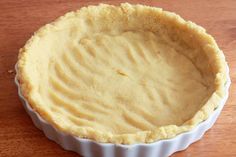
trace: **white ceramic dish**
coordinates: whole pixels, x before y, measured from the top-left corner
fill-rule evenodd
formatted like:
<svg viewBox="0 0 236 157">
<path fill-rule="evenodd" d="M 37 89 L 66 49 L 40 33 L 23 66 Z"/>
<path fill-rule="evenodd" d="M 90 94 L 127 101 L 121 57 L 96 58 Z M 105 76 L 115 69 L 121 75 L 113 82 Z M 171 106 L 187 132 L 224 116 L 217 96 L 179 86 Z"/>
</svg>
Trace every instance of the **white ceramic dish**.
<svg viewBox="0 0 236 157">
<path fill-rule="evenodd" d="M 222 100 L 220 105 L 206 121 L 204 121 L 192 130 L 181 134 L 175 137 L 170 139 L 162 140 L 152 143 L 148 144 L 136 144 L 128 145 L 105 143 L 99 143 L 92 140 L 79 138 L 62 132 L 55 128 L 41 117 L 38 113 L 33 110 L 26 100 L 22 95 L 19 84 L 17 78 L 17 73 L 15 78 L 15 82 L 18 88 L 18 92 L 20 99 L 21 99 L 25 109 L 30 116 L 32 120 L 36 127 L 43 131 L 44 133 L 49 139 L 54 141 L 60 145 L 66 150 L 70 150 L 78 153 L 86 157 L 164 157 L 169 156 L 175 152 L 183 150 L 187 148 L 191 144 L 202 138 L 205 132 L 212 127 L 219 115 L 228 97 L 228 90 L 231 82 L 229 76 L 229 69 L 227 66 L 228 76 L 228 80 L 225 86 L 225 90 L 226 94 Z M 17 72 L 17 64 L 16 66 L 16 74 Z"/>
</svg>

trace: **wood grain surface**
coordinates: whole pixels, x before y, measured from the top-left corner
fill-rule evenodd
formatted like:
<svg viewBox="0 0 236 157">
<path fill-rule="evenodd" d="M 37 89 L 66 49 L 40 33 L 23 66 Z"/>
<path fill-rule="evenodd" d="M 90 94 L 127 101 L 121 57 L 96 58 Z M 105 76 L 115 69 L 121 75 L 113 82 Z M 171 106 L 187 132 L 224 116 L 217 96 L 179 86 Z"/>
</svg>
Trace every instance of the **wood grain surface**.
<svg viewBox="0 0 236 157">
<path fill-rule="evenodd" d="M 44 136 L 42 132 L 35 127 L 23 108 L 17 94 L 17 90 L 13 80 L 15 75 L 13 68 L 17 60 L 18 49 L 23 46 L 27 39 L 41 26 L 51 21 L 69 11 L 91 4 L 97 4 L 101 2 L 105 3 L 116 4 L 123 2 L 118 0 L 112 1 L 100 1 L 94 0 L 92 1 L 72 0 L 0 0 L 0 157 L 11 157 L 18 156 L 27 157 L 31 156 L 38 157 L 44 156 L 45 157 L 58 156 L 69 157 L 80 156 L 75 153 L 63 150 L 60 146 L 49 140 Z M 193 21 L 206 28 L 208 32 L 214 36 L 220 47 L 224 52 L 230 67 L 231 77 L 232 83 L 230 91 L 230 96 L 224 109 L 216 123 L 205 135 L 202 140 L 191 145 L 187 150 L 174 154 L 173 157 L 187 156 L 200 157 L 211 157 L 236 156 L 236 78 L 236 0 L 162 0 L 158 1 L 128 1 L 131 3 L 140 3 L 164 8 L 166 10 L 173 11 L 185 18 L 185 19 Z"/>
</svg>

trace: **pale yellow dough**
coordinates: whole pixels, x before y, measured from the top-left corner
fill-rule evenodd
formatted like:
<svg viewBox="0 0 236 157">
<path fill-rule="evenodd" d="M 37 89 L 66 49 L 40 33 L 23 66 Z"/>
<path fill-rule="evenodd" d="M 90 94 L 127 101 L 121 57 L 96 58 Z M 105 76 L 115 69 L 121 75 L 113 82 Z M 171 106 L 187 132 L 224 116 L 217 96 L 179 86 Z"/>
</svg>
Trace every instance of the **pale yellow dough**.
<svg viewBox="0 0 236 157">
<path fill-rule="evenodd" d="M 67 133 L 101 142 L 130 144 L 143 142 L 148 143 L 162 139 L 171 138 L 183 132 L 190 130 L 209 116 L 218 105 L 223 95 L 223 90 L 226 79 L 225 69 L 226 63 L 223 55 L 210 35 L 206 34 L 205 30 L 191 22 L 187 22 L 175 14 L 157 8 L 139 5 L 131 5 L 126 3 L 119 6 L 106 5 L 90 6 L 67 14 L 54 22 L 43 27 L 34 35 L 20 51 L 18 63 L 18 78 L 20 82 L 23 94 L 34 110 L 58 129 Z"/>
</svg>

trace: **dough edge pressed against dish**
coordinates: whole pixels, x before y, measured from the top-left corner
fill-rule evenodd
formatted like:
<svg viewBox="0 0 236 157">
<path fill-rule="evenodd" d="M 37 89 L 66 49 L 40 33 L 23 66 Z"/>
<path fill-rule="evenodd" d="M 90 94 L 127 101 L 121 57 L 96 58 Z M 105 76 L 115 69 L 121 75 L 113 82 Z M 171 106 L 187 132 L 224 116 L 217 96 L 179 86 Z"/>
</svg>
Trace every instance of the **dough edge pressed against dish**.
<svg viewBox="0 0 236 157">
<path fill-rule="evenodd" d="M 37 111 L 44 118 L 51 123 L 57 128 L 63 132 L 72 134 L 79 137 L 83 137 L 95 140 L 99 142 L 120 143 L 124 144 L 145 143 L 150 143 L 159 140 L 163 139 L 172 138 L 179 134 L 190 130 L 198 124 L 203 121 L 207 119 L 218 105 L 221 99 L 224 95 L 223 91 L 226 80 L 226 63 L 223 54 L 217 45 L 212 37 L 206 33 L 204 29 L 191 22 L 187 22 L 177 15 L 166 11 L 163 11 L 159 8 L 155 8 L 146 6 L 138 5 L 121 4 L 121 8 L 125 10 L 126 13 L 132 12 L 132 10 L 138 7 L 139 11 L 151 9 L 154 13 L 159 14 L 164 14 L 165 17 L 173 19 L 173 17 L 178 20 L 178 24 L 184 27 L 189 31 L 203 39 L 206 45 L 210 45 L 209 53 L 214 65 L 213 65 L 215 72 L 215 91 L 205 105 L 195 114 L 193 118 L 189 120 L 180 126 L 173 125 L 163 126 L 151 131 L 142 131 L 130 134 L 120 134 L 118 135 L 110 133 L 106 133 L 92 129 L 69 130 L 71 128 L 64 128 L 52 119 L 50 117 L 47 112 L 37 104 L 37 97 L 34 97 L 31 93 L 34 87 L 31 82 L 28 78 L 30 76 L 25 69 L 25 63 L 27 59 L 27 52 L 31 45 L 34 40 L 38 40 L 41 32 L 47 32 L 56 27 L 57 23 L 66 18 L 76 16 L 75 12 L 71 12 L 57 19 L 55 22 L 45 26 L 35 33 L 22 49 L 20 51 L 18 63 L 18 77 L 23 95 L 29 102 L 33 109 Z M 113 7 L 115 6 L 106 5 L 102 4 L 97 7 Z M 81 9 L 76 12 L 82 12 L 84 8 Z M 93 8 L 94 6 L 88 7 Z"/>
</svg>

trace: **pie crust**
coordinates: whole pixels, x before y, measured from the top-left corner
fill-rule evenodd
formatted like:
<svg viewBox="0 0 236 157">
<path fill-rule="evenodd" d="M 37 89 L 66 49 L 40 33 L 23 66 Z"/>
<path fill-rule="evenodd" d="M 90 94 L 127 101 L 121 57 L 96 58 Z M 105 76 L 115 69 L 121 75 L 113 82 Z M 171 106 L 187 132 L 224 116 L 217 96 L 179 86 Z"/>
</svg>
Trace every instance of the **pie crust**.
<svg viewBox="0 0 236 157">
<path fill-rule="evenodd" d="M 148 143 L 163 139 L 172 138 L 181 133 L 191 130 L 201 122 L 207 119 L 218 106 L 224 95 L 224 86 L 226 82 L 226 63 L 223 53 L 218 47 L 213 37 L 206 33 L 205 29 L 189 21 L 186 21 L 174 13 L 164 11 L 160 8 L 124 3 L 119 6 L 103 4 L 85 7 L 75 12 L 70 12 L 51 23 L 44 26 L 36 32 L 20 51 L 18 59 L 18 78 L 23 95 L 35 111 L 56 128 L 66 133 L 100 142 L 119 143 L 123 144 Z"/>
</svg>

